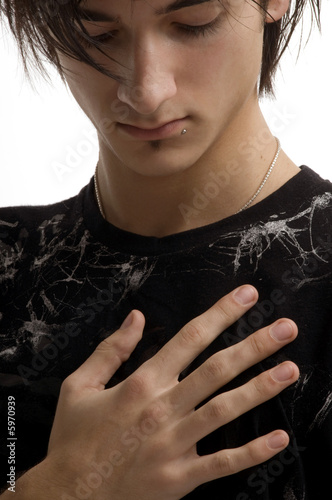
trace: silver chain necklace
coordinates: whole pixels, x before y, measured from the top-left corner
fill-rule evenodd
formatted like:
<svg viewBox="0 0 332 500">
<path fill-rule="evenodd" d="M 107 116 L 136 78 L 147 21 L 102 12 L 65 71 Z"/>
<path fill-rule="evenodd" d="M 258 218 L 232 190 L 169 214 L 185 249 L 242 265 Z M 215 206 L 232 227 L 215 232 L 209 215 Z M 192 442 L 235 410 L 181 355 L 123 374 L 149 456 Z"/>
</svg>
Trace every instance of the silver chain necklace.
<svg viewBox="0 0 332 500">
<path fill-rule="evenodd" d="M 269 177 L 276 163 L 280 153 L 281 147 L 279 139 L 275 137 L 277 144 L 277 151 L 271 164 L 262 182 L 259 187 L 255 193 L 245 205 L 239 210 L 235 213 L 237 214 L 249 207 L 259 194 L 263 188 Z M 106 219 L 102 204 L 98 185 L 97 174 L 98 164 L 97 164 L 94 175 L 94 184 L 96 197 L 99 209 L 102 217 Z"/>
<path fill-rule="evenodd" d="M 280 140 L 276 137 L 275 137 L 277 144 L 277 151 L 271 164 L 262 182 L 259 187 L 255 193 L 245 205 L 239 210 L 235 213 L 237 214 L 249 207 L 259 194 L 263 188 L 269 177 L 276 163 L 280 153 L 281 149 Z"/>
<path fill-rule="evenodd" d="M 97 175 L 98 164 L 97 164 L 94 175 L 94 182 L 95 192 L 99 209 L 100 212 L 103 218 L 106 219 L 104 211 L 102 205 L 100 197 L 98 184 Z"/>
</svg>

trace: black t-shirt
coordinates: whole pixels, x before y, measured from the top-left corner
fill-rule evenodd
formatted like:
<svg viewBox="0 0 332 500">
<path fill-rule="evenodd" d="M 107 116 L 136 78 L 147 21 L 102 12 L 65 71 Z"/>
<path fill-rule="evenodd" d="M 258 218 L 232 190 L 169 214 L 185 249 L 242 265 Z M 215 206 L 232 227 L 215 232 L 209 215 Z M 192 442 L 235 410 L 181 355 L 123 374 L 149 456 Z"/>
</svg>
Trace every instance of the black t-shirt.
<svg viewBox="0 0 332 500">
<path fill-rule="evenodd" d="M 140 309 L 146 317 L 144 336 L 133 354 L 112 379 L 112 384 L 118 383 L 154 354 L 187 322 L 206 310 L 221 297 L 241 284 L 250 283 L 259 289 L 260 298 L 256 306 L 218 338 L 180 377 L 185 376 L 214 352 L 241 340 L 254 331 L 281 317 L 289 317 L 297 323 L 300 333 L 295 341 L 240 376 L 221 391 L 233 387 L 284 360 L 290 359 L 297 363 L 301 373 L 299 381 L 273 399 L 216 431 L 198 443 L 198 453 L 203 454 L 241 445 L 276 428 L 283 428 L 291 435 L 289 448 L 265 464 L 201 486 L 185 498 L 191 499 L 228 500 L 319 500 L 325 498 L 330 488 L 330 474 L 332 458 L 332 403 L 331 258 L 332 186 L 307 167 L 302 167 L 299 173 L 266 199 L 242 212 L 210 225 L 161 238 L 140 236 L 116 228 L 101 217 L 95 200 L 92 180 L 77 196 L 63 202 L 43 207 L 0 208 L 0 318 L 1 448 L 0 485 L 6 486 L 8 470 L 7 396 L 16 397 L 16 472 L 25 471 L 45 457 L 60 387 L 63 380 L 91 354 L 100 341 L 116 330 L 132 309 Z"/>
</svg>

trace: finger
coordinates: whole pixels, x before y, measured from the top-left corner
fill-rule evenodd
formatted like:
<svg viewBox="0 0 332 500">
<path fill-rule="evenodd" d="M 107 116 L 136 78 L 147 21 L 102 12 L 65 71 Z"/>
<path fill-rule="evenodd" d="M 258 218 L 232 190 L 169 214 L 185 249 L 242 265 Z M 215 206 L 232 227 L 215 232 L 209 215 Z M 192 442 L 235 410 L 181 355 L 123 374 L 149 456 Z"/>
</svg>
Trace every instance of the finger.
<svg viewBox="0 0 332 500">
<path fill-rule="evenodd" d="M 298 330 L 296 325 L 291 319 L 280 319 L 271 325 L 260 330 L 249 336 L 242 341 L 215 354 L 206 361 L 172 390 L 170 397 L 170 401 L 173 407 L 183 414 L 191 411 L 204 400 L 245 370 L 261 361 L 274 353 L 297 337 Z"/>
<path fill-rule="evenodd" d="M 220 427 L 230 422 L 255 407 L 276 396 L 283 390 L 297 380 L 299 376 L 299 371 L 297 366 L 293 363 L 289 362 L 285 362 L 272 369 L 265 372 L 254 378 L 247 383 L 235 389 L 217 396 L 200 408 L 181 421 L 177 429 L 179 436 L 181 436 L 181 445 L 186 449 L 190 449 L 200 440 Z"/>
<path fill-rule="evenodd" d="M 139 311 L 133 309 L 122 325 L 117 331 L 100 343 L 91 356 L 68 378 L 72 386 L 78 390 L 85 389 L 104 390 L 105 386 L 120 366 L 124 362 L 129 358 L 142 336 L 145 320 L 144 315 Z"/>
<path fill-rule="evenodd" d="M 224 330 L 237 320 L 251 307 L 255 304 L 258 298 L 258 293 L 256 289 L 250 285 L 245 285 L 236 289 L 221 299 L 208 310 L 185 325 L 152 359 L 147 362 L 145 366 L 156 373 L 158 377 L 162 376 L 166 385 L 178 379 L 179 374 Z"/>
<path fill-rule="evenodd" d="M 233 474 L 245 469 L 255 466 L 268 460 L 287 447 L 289 440 L 287 433 L 281 430 L 278 430 L 256 439 L 239 448 L 223 450 L 213 454 L 196 458 L 188 467 L 187 476 L 192 484 L 194 483 L 196 487 L 203 483 Z"/>
</svg>

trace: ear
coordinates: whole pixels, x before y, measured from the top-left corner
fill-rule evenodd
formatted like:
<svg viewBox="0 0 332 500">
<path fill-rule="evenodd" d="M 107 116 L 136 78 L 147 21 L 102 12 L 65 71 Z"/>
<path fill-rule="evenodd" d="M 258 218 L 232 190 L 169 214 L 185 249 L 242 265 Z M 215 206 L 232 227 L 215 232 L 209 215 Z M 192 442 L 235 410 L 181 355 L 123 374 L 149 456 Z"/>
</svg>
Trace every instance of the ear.
<svg viewBox="0 0 332 500">
<path fill-rule="evenodd" d="M 267 9 L 267 13 L 265 18 L 265 22 L 268 23 L 272 23 L 282 18 L 289 8 L 290 0 L 271 0 L 268 2 Z"/>
</svg>

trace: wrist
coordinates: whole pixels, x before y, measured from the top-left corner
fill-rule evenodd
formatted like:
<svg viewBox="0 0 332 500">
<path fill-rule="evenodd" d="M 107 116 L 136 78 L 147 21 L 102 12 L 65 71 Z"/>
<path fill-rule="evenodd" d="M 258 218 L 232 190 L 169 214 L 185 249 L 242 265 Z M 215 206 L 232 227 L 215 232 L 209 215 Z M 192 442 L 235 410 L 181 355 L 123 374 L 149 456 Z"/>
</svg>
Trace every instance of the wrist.
<svg viewBox="0 0 332 500">
<path fill-rule="evenodd" d="M 16 500 L 42 500 L 48 499 L 49 500 L 60 500 L 63 496 L 65 499 L 70 489 L 70 480 L 57 471 L 55 466 L 54 466 L 47 457 L 45 460 L 26 472 L 16 481 L 15 490 Z M 7 490 L 1 495 L 1 500 L 12 499 L 12 493 Z"/>
</svg>

